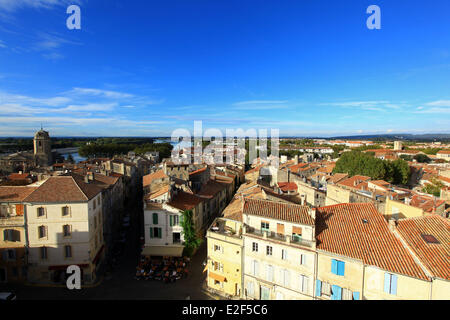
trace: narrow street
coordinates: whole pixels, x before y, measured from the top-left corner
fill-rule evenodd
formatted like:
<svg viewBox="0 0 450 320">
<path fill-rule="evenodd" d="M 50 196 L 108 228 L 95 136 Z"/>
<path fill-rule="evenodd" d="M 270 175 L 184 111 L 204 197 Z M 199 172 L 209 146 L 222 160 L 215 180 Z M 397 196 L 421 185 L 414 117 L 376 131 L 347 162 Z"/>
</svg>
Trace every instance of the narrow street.
<svg viewBox="0 0 450 320">
<path fill-rule="evenodd" d="M 131 227 L 128 231 L 127 236 L 127 241 L 123 255 L 118 258 L 118 265 L 109 276 L 102 278 L 99 284 L 92 287 L 75 290 L 59 287 L 47 287 L 39 286 L 6 284 L 0 285 L 0 291 L 11 291 L 15 292 L 18 300 L 77 300 L 75 299 L 99 300 L 103 299 L 110 300 L 118 299 L 131 300 L 149 299 L 178 300 L 184 300 L 188 296 L 192 299 L 211 299 L 209 295 L 204 293 L 202 289 L 202 285 L 206 277 L 206 273 L 202 273 L 204 268 L 202 264 L 206 257 L 206 238 L 195 255 L 191 260 L 189 268 L 190 273 L 188 277 L 175 282 L 166 284 L 161 281 L 149 280 L 138 280 L 134 279 L 137 264 L 139 257 L 139 241 L 141 226 L 139 221 L 133 221 L 133 217 L 138 220 L 140 217 L 139 211 L 140 209 L 137 205 L 135 215 L 131 214 L 132 220 Z"/>
</svg>

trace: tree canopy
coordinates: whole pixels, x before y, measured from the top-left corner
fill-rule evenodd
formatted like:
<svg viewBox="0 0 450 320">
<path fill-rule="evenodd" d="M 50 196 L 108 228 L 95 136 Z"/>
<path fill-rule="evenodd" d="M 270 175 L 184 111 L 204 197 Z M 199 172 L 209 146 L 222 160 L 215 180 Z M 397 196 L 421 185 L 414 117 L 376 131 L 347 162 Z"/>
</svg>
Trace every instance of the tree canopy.
<svg viewBox="0 0 450 320">
<path fill-rule="evenodd" d="M 346 173 L 351 176 L 360 175 L 368 176 L 375 180 L 383 180 L 395 184 L 407 184 L 410 176 L 410 169 L 407 162 L 401 159 L 393 161 L 382 160 L 374 157 L 372 155 L 356 151 L 352 151 L 343 153 L 337 162 L 333 172 L 336 173 Z"/>
</svg>

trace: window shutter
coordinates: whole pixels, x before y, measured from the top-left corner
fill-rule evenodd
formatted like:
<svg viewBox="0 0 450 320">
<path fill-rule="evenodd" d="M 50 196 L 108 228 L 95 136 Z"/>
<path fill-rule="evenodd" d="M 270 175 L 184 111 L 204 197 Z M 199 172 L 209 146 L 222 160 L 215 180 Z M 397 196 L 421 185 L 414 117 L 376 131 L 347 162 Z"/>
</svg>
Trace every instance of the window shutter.
<svg viewBox="0 0 450 320">
<path fill-rule="evenodd" d="M 173 217 L 171 214 L 169 217 L 170 222 L 170 226 L 173 226 Z"/>
<path fill-rule="evenodd" d="M 321 295 L 321 289 L 322 283 L 321 281 L 317 279 L 316 282 L 315 295 L 316 297 L 320 297 Z"/>
<path fill-rule="evenodd" d="M 153 213 L 153 224 L 156 224 L 154 225 L 158 224 L 158 214 L 157 213 Z"/>
<path fill-rule="evenodd" d="M 7 261 L 8 257 L 8 252 L 5 248 L 2 252 L 2 257 L 3 261 Z"/>
<path fill-rule="evenodd" d="M 391 294 L 396 295 L 397 293 L 397 275 L 392 275 L 391 278 Z"/>
<path fill-rule="evenodd" d="M 359 300 L 360 299 L 359 296 L 360 298 L 360 293 L 358 292 L 353 292 L 353 300 Z"/>
<path fill-rule="evenodd" d="M 385 273 L 384 280 L 384 292 L 386 293 L 390 293 L 390 275 L 389 273 Z"/>
<path fill-rule="evenodd" d="M 16 213 L 17 215 L 22 216 L 24 213 L 24 205 L 22 204 L 16 204 Z"/>
<path fill-rule="evenodd" d="M 3 230 L 4 236 L 3 236 L 5 241 L 9 240 L 8 237 L 8 229 L 4 229 L 6 230 Z"/>
<path fill-rule="evenodd" d="M 345 272 L 345 262 L 341 261 L 338 261 L 337 268 L 338 266 L 338 275 L 343 276 L 344 276 Z"/>
<path fill-rule="evenodd" d="M 20 241 L 20 231 L 16 230 L 14 230 L 14 241 Z"/>
<path fill-rule="evenodd" d="M 337 260 L 333 259 L 332 260 L 331 271 L 332 273 L 337 275 L 338 273 L 338 271 Z"/>
<path fill-rule="evenodd" d="M 334 300 L 341 300 L 342 291 L 342 287 L 341 289 L 340 287 L 336 285 L 332 285 L 332 295 L 331 299 Z"/>
<path fill-rule="evenodd" d="M 153 228 L 150 228 L 150 238 L 153 238 Z"/>
<path fill-rule="evenodd" d="M 162 228 L 158 228 L 158 233 L 159 237 L 157 237 L 161 239 L 162 237 Z"/>
</svg>

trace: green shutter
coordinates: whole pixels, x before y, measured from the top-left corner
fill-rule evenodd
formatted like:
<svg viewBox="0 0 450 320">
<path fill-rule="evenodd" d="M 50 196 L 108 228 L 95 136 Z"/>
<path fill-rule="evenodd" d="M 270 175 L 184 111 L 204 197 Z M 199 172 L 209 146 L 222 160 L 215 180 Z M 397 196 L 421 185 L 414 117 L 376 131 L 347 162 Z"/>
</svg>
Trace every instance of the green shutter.
<svg viewBox="0 0 450 320">
<path fill-rule="evenodd" d="M 151 238 L 155 237 L 153 235 L 153 228 L 150 228 L 150 238 Z"/>
<path fill-rule="evenodd" d="M 173 226 L 173 216 L 171 215 L 169 216 L 170 220 L 170 226 Z"/>
<path fill-rule="evenodd" d="M 158 230 L 158 238 L 162 238 L 162 229 L 161 228 L 157 228 Z"/>
<path fill-rule="evenodd" d="M 157 213 L 153 213 L 153 224 L 156 224 L 154 225 L 158 224 L 158 214 Z"/>
</svg>

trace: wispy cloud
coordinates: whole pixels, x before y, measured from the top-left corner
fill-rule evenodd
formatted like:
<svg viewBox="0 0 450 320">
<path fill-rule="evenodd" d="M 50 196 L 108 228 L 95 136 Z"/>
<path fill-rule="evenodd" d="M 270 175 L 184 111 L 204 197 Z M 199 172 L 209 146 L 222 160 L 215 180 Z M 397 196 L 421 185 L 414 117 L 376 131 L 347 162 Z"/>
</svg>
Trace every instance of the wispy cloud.
<svg viewBox="0 0 450 320">
<path fill-rule="evenodd" d="M 70 4 L 79 4 L 82 2 L 79 0 L 0 0 L 0 9 L 9 12 L 13 12 L 17 10 L 25 8 L 44 9 L 50 9 L 54 8 L 58 6 L 67 6 Z"/>
<path fill-rule="evenodd" d="M 421 114 L 450 114 L 450 100 L 436 100 L 438 101 L 434 101 L 426 103 L 421 106 L 417 107 L 414 113 Z"/>
<path fill-rule="evenodd" d="M 90 88 L 82 88 L 76 87 L 69 91 L 69 93 L 77 95 L 84 95 L 97 96 L 109 98 L 121 99 L 126 98 L 131 98 L 135 96 L 132 94 L 115 91 L 106 90 Z"/>
<path fill-rule="evenodd" d="M 290 102 L 286 100 L 250 100 L 248 101 L 244 101 L 233 103 L 233 109 L 238 110 L 267 110 L 282 109 L 286 109 L 290 107 L 288 104 Z"/>
<path fill-rule="evenodd" d="M 1 40 L 0 41 L 0 48 L 7 48 L 6 44 Z"/>
</svg>

